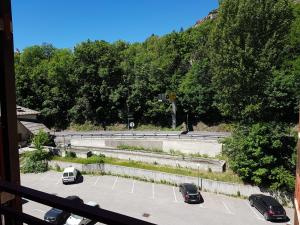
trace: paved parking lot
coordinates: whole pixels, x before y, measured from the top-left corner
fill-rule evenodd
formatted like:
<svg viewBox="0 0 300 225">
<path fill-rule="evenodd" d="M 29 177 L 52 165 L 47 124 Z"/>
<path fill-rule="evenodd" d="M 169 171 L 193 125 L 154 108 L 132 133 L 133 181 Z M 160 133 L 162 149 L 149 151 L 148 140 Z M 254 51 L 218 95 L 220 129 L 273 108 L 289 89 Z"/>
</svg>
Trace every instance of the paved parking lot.
<svg viewBox="0 0 300 225">
<path fill-rule="evenodd" d="M 150 183 L 113 176 L 98 176 L 84 175 L 84 179 L 82 183 L 69 185 L 63 185 L 61 182 L 61 173 L 51 171 L 43 174 L 21 174 L 22 185 L 49 193 L 64 197 L 71 195 L 78 195 L 86 202 L 92 200 L 97 202 L 102 208 L 124 214 L 158 224 L 167 225 L 255 225 L 273 224 L 270 222 L 264 221 L 263 216 L 254 208 L 249 205 L 248 201 L 217 194 L 201 192 L 204 199 L 204 203 L 191 205 L 183 202 L 183 199 L 177 187 Z M 50 207 L 33 202 L 29 202 L 23 205 L 24 212 L 42 218 L 44 214 Z M 286 210 L 289 217 L 293 220 L 293 209 L 287 208 Z M 148 214 L 148 217 L 144 217 L 143 214 Z M 275 223 L 278 224 L 288 224 L 286 223 Z"/>
</svg>

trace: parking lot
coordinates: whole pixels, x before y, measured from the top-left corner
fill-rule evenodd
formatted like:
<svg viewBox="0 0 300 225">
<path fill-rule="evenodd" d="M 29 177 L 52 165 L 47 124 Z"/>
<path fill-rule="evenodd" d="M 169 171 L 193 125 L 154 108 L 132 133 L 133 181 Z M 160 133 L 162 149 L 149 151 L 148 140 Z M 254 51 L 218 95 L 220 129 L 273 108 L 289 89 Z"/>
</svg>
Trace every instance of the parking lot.
<svg viewBox="0 0 300 225">
<path fill-rule="evenodd" d="M 52 194 L 64 197 L 71 195 L 77 195 L 82 198 L 85 202 L 92 200 L 97 202 L 102 208 L 158 224 L 167 225 L 233 225 L 256 225 L 273 224 L 264 220 L 262 215 L 254 208 L 252 208 L 247 200 L 240 199 L 211 193 L 201 192 L 205 203 L 192 205 L 184 203 L 181 194 L 176 187 L 166 185 L 150 183 L 113 176 L 98 176 L 84 175 L 84 179 L 82 183 L 67 185 L 63 185 L 61 181 L 61 173 L 51 171 L 43 174 L 21 174 L 22 185 Z M 35 216 L 42 219 L 46 211 L 51 208 L 31 201 L 23 205 L 24 212 Z M 293 209 L 286 208 L 287 214 L 293 222 Z M 291 224 L 293 223 L 277 223 L 275 224 Z"/>
</svg>

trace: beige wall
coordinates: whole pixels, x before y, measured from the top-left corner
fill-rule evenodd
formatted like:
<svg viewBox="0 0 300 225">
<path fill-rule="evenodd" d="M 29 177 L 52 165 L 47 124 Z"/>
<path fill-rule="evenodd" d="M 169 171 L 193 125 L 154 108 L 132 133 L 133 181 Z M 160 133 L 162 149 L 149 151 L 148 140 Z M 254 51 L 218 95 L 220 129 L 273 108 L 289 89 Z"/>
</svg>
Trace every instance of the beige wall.
<svg viewBox="0 0 300 225">
<path fill-rule="evenodd" d="M 19 145 L 23 146 L 26 145 L 26 141 L 31 138 L 31 133 L 22 125 L 20 121 L 18 121 L 17 124 L 18 137 L 18 141 Z"/>
</svg>

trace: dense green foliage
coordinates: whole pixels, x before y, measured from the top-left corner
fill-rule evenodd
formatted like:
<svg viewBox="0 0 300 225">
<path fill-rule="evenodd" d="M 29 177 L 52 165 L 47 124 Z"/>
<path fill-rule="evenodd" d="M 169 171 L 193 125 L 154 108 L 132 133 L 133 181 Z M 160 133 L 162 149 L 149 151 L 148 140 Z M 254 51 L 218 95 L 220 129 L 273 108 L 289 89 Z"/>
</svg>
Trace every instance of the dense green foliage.
<svg viewBox="0 0 300 225">
<path fill-rule="evenodd" d="M 231 167 L 244 181 L 261 186 L 270 187 L 274 190 L 284 189 L 288 191 L 293 190 L 294 186 L 295 161 L 297 137 L 289 134 L 289 132 L 283 124 L 279 124 L 257 123 L 259 124 L 254 124 L 250 127 L 237 127 L 232 136 L 228 138 L 224 141 L 225 147 L 223 153 L 227 155 Z"/>
<path fill-rule="evenodd" d="M 211 21 L 207 21 L 198 26 L 179 32 L 174 32 L 161 37 L 153 35 L 144 42 L 131 44 L 120 41 L 111 44 L 104 41 L 86 41 L 75 46 L 74 51 L 63 49 L 57 49 L 48 44 L 26 48 L 22 53 L 16 53 L 17 100 L 18 104 L 41 111 L 46 124 L 51 127 L 66 128 L 71 123 L 83 124 L 87 122 L 104 127 L 116 123 L 126 123 L 128 112 L 132 114 L 136 123 L 151 123 L 166 126 L 171 125 L 170 104 L 159 102 L 157 98 L 158 93 L 176 92 L 178 109 L 177 117 L 180 123 L 185 121 L 187 113 L 193 123 L 202 120 L 215 123 L 223 119 L 246 122 L 284 120 L 288 122 L 295 122 L 298 103 L 300 94 L 297 88 L 300 83 L 299 65 L 300 23 L 300 10 L 298 4 L 293 5 L 287 0 L 241 1 L 227 0 L 221 2 L 218 19 Z"/>
<path fill-rule="evenodd" d="M 44 150 L 43 146 L 44 146 L 50 143 L 50 139 L 48 134 L 42 130 L 40 130 L 32 139 L 32 143 L 35 150 L 33 151 L 27 152 L 22 156 L 21 171 L 25 173 L 37 173 L 44 172 L 48 170 L 48 163 L 47 163 L 51 158 L 51 154 L 47 151 Z"/>
<path fill-rule="evenodd" d="M 205 121 L 213 124 L 222 121 L 242 124 L 230 140 L 226 140 L 226 153 L 229 157 L 231 167 L 248 182 L 278 188 L 292 189 L 292 173 L 294 166 L 294 151 L 295 143 L 286 132 L 286 127 L 296 123 L 300 96 L 300 5 L 287 0 L 222 0 L 220 4 L 217 20 L 209 20 L 195 27 L 179 32 L 173 32 L 161 37 L 153 35 L 143 42 L 130 44 L 122 41 L 111 43 L 103 41 L 86 41 L 78 44 L 73 51 L 65 49 L 58 49 L 49 44 L 29 47 L 22 52 L 15 55 L 16 80 L 17 84 L 17 101 L 20 105 L 41 111 L 45 123 L 50 127 L 65 128 L 72 124 L 82 124 L 86 127 L 107 127 L 115 123 L 126 123 L 128 114 L 132 114 L 136 123 L 171 126 L 170 103 L 159 102 L 157 98 L 159 93 L 175 92 L 177 96 L 177 118 L 180 124 L 189 116 L 189 122 Z M 280 121 L 281 127 L 275 126 Z"/>
<path fill-rule="evenodd" d="M 50 138 L 48 134 L 44 131 L 43 130 L 39 130 L 39 132 L 35 135 L 33 136 L 32 141 L 33 147 L 37 150 L 41 151 L 43 150 L 43 146 L 45 146 L 49 144 L 50 142 Z"/>
<path fill-rule="evenodd" d="M 51 154 L 50 156 L 49 152 L 42 150 L 33 150 L 35 151 L 28 152 L 24 155 L 22 160 L 21 167 L 21 171 L 24 173 L 39 173 L 44 172 L 48 170 L 48 165 L 47 161 L 51 159 Z"/>
</svg>

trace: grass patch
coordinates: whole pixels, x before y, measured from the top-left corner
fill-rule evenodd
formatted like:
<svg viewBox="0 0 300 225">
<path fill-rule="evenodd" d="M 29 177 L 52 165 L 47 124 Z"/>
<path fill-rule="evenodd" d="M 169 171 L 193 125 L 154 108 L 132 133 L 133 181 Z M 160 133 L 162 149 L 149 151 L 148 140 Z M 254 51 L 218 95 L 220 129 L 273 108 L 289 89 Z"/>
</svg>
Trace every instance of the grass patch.
<svg viewBox="0 0 300 225">
<path fill-rule="evenodd" d="M 80 158 L 68 157 L 64 157 L 54 156 L 53 159 L 54 160 L 66 162 L 70 162 L 84 164 L 97 164 L 106 162 L 103 160 L 106 159 L 102 156 L 98 156 L 94 155 L 90 157 L 85 159 L 86 158 Z"/>
<path fill-rule="evenodd" d="M 178 168 L 169 166 L 158 165 L 150 164 L 139 162 L 128 160 L 120 160 L 120 159 L 97 156 L 93 156 L 87 159 L 77 158 L 70 158 L 54 157 L 53 160 L 86 164 L 97 163 L 104 163 L 121 166 L 136 168 L 155 171 L 164 172 L 174 174 L 187 176 L 198 177 L 198 171 L 193 169 L 182 168 Z M 222 173 L 202 171 L 199 171 L 199 177 L 206 179 L 235 183 L 243 183 L 241 179 L 235 174 L 231 171 L 229 171 Z"/>
<path fill-rule="evenodd" d="M 99 126 L 92 123 L 88 121 L 83 124 L 81 124 L 71 123 L 69 127 L 68 126 L 68 130 L 81 131 L 95 131 L 104 130 L 102 126 Z"/>
<path fill-rule="evenodd" d="M 134 146 L 124 145 L 120 145 L 116 147 L 118 148 L 117 149 L 123 150 L 136 151 L 144 151 L 158 153 L 163 153 L 163 150 L 162 149 L 154 148 L 145 148 L 141 146 Z"/>
<path fill-rule="evenodd" d="M 214 159 L 218 159 L 223 160 L 225 157 L 218 156 L 214 157 L 212 157 L 206 154 L 194 153 L 184 153 L 178 150 L 174 150 L 172 149 L 168 151 L 170 152 L 165 152 L 161 149 L 155 148 L 147 148 L 140 146 L 118 145 L 120 146 L 117 146 L 117 149 L 121 150 L 134 151 L 142 151 L 146 152 L 163 154 L 165 155 L 180 156 L 184 159 L 185 157 L 192 158 L 199 158 Z"/>
</svg>

